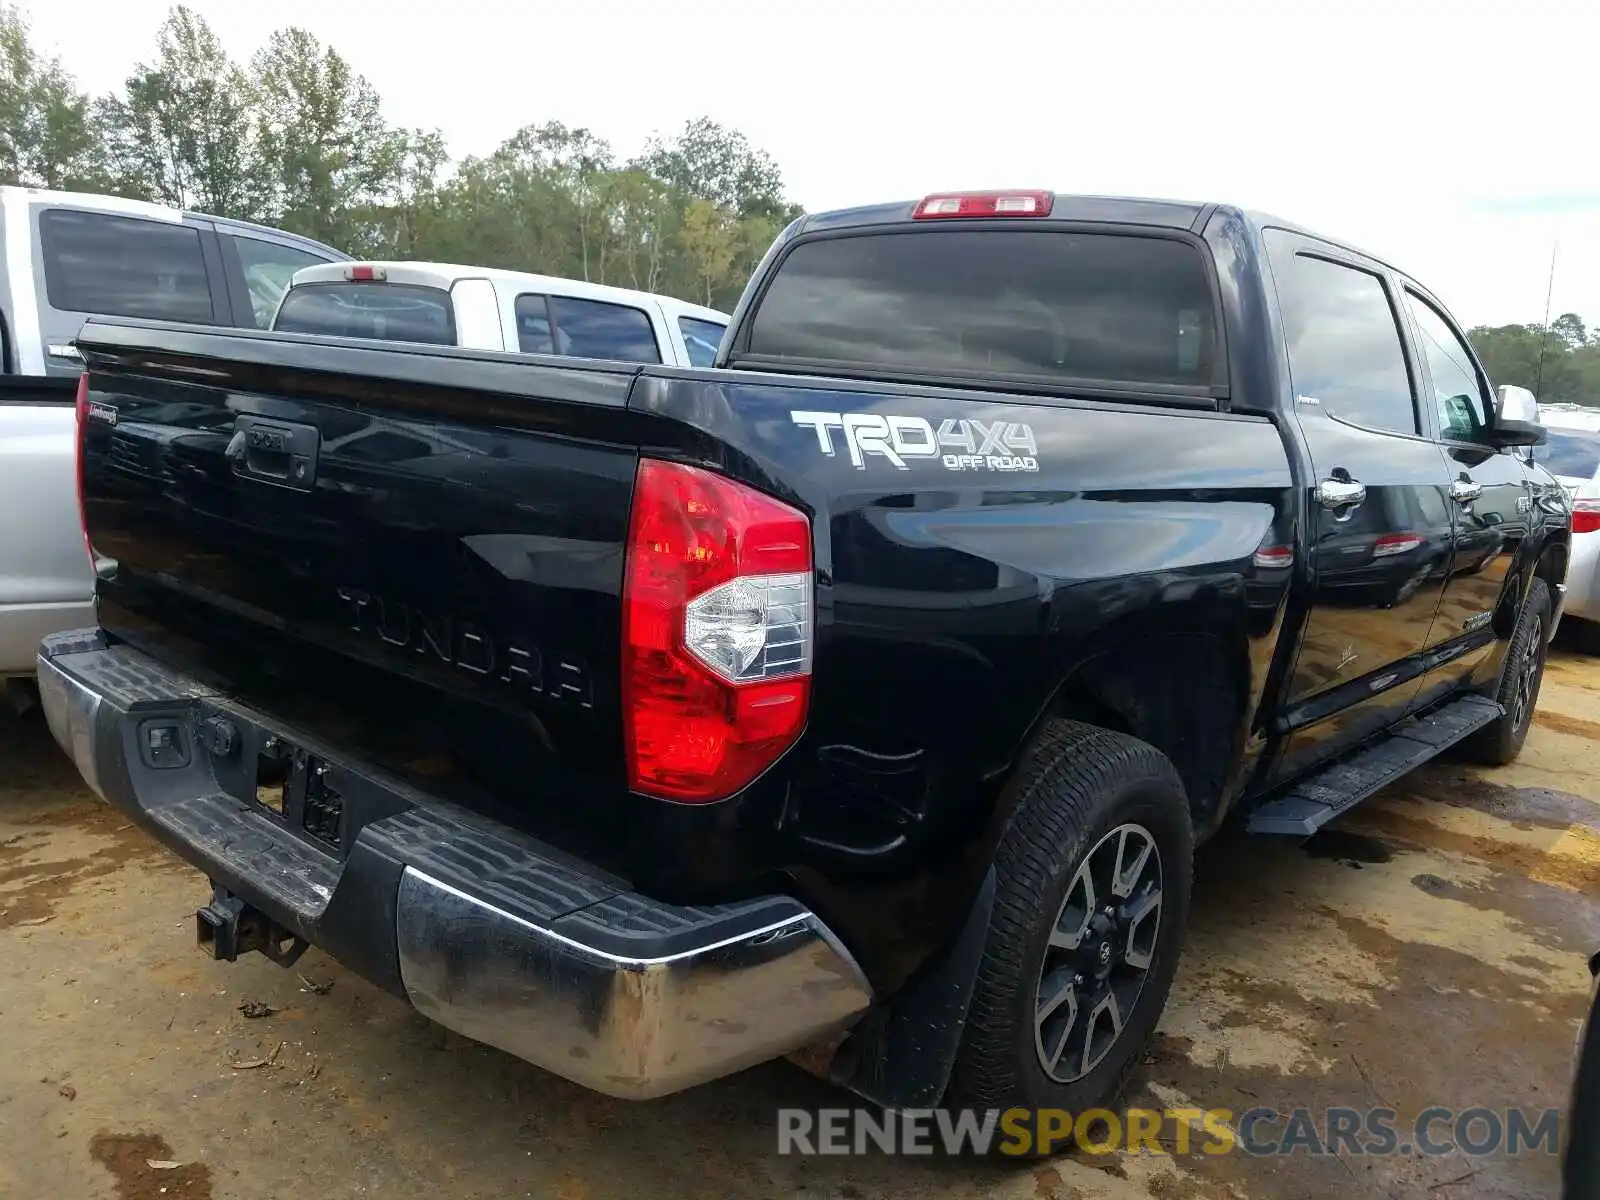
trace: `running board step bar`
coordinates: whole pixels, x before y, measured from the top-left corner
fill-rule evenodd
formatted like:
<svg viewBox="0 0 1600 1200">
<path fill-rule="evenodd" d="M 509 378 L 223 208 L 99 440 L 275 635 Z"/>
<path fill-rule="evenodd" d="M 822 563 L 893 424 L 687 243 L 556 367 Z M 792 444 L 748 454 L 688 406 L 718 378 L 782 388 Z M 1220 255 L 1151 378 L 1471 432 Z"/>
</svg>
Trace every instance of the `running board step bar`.
<svg viewBox="0 0 1600 1200">
<path fill-rule="evenodd" d="M 1301 837 L 1309 836 L 1336 817 L 1348 811 L 1364 799 L 1503 715 L 1503 706 L 1482 696 L 1468 695 L 1401 723 L 1375 742 L 1292 787 L 1287 793 L 1261 806 L 1248 816 L 1249 833 Z"/>
</svg>

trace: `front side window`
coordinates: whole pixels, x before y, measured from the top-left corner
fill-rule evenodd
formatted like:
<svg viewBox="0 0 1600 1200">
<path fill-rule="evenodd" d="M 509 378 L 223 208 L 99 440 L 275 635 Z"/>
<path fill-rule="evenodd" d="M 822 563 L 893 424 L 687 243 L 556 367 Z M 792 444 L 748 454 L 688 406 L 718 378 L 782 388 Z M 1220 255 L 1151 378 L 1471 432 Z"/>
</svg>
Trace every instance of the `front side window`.
<svg viewBox="0 0 1600 1200">
<path fill-rule="evenodd" d="M 54 310 L 209 324 L 214 320 L 212 299 L 198 229 L 182 223 L 71 209 L 52 209 L 41 212 L 39 222 L 47 301 Z"/>
<path fill-rule="evenodd" d="M 293 274 L 302 268 L 327 262 L 325 258 L 303 250 L 264 240 L 240 235 L 230 235 L 237 251 L 251 305 L 255 325 L 262 329 L 270 329 L 279 303 L 291 283 Z"/>
<path fill-rule="evenodd" d="M 1489 421 L 1488 400 L 1470 351 L 1434 306 L 1407 290 L 1406 303 L 1417 328 L 1421 348 L 1427 363 L 1440 423 L 1440 436 L 1446 440 L 1469 442 L 1480 441 Z"/>
<path fill-rule="evenodd" d="M 1398 321 L 1383 280 L 1375 273 L 1298 252 L 1275 264 L 1291 378 L 1296 395 L 1316 402 L 1331 416 L 1368 428 L 1411 435 L 1420 432 Z"/>
</svg>

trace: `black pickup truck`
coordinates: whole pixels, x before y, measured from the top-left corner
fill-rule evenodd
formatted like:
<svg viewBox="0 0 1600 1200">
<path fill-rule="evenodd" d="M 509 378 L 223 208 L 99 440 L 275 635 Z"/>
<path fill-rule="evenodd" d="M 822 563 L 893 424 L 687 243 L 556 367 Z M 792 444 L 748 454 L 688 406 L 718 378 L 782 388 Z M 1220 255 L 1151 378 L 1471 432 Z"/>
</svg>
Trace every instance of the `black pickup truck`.
<svg viewBox="0 0 1600 1200">
<path fill-rule="evenodd" d="M 1302 836 L 1449 746 L 1494 763 L 1513 758 L 1526 735 L 1561 597 L 1570 530 L 1564 492 L 1527 454 L 1540 429 L 1495 393 L 1454 320 L 1422 285 L 1383 262 L 1275 219 L 1226 206 L 1019 192 L 954 195 L 800 218 L 775 241 L 744 294 L 713 370 L 646 367 L 95 318 L 81 330 L 80 497 L 97 573 L 98 627 L 46 641 L 38 666 L 48 720 L 93 787 L 214 882 L 197 935 L 219 959 L 257 950 L 283 963 L 315 944 L 448 1027 L 614 1096 L 656 1096 L 821 1043 L 832 1078 L 882 1105 L 1085 1108 L 1110 1102 L 1130 1073 L 1166 1002 L 1188 916 L 1193 847 L 1232 817 L 1259 834 Z"/>
</svg>

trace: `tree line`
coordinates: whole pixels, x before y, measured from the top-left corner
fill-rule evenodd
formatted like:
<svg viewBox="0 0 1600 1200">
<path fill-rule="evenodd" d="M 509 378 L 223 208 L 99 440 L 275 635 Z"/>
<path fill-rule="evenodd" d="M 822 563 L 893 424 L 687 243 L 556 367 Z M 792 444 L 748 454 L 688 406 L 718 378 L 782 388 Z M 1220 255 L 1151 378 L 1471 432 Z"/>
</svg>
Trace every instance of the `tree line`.
<svg viewBox="0 0 1600 1200">
<path fill-rule="evenodd" d="M 1578 314 L 1566 313 L 1546 325 L 1536 324 L 1473 328 L 1468 335 L 1495 384 L 1513 384 L 1531 389 L 1542 403 L 1573 403 L 1600 406 L 1600 328 L 1590 330 Z"/>
<path fill-rule="evenodd" d="M 0 182 L 111 193 L 289 229 L 365 257 L 426 259 L 522 269 L 660 292 L 727 309 L 776 233 L 801 210 L 786 199 L 777 162 L 736 131 L 702 117 L 624 159 L 597 133 L 555 121 L 526 125 L 489 154 L 453 161 L 439 131 L 391 126 L 375 89 L 337 52 L 301 28 L 280 29 L 247 63 L 233 62 L 204 20 L 185 6 L 174 7 L 158 33 L 153 54 L 114 92 L 91 97 L 57 60 L 33 47 L 24 15 L 0 0 Z M 1566 314 L 1549 324 L 1473 328 L 1469 335 L 1495 382 L 1528 386 L 1544 401 L 1600 404 L 1600 330 L 1590 331 L 1576 314 Z"/>
<path fill-rule="evenodd" d="M 378 93 L 337 51 L 301 28 L 280 29 L 247 63 L 234 62 L 203 18 L 183 6 L 173 8 L 159 31 L 153 52 L 116 91 L 93 97 L 58 62 L 33 45 L 25 15 L 0 2 L 0 183 L 108 193 L 257 222 L 309 236 L 359 256 L 461 262 L 565 276 L 658 292 L 729 308 L 773 236 L 801 211 L 786 199 L 776 161 L 737 132 L 706 118 L 692 120 L 674 135 L 653 137 L 638 155 L 627 159 L 591 130 L 552 121 L 524 126 L 490 154 L 453 161 L 438 130 L 398 128 L 386 120 Z"/>
</svg>

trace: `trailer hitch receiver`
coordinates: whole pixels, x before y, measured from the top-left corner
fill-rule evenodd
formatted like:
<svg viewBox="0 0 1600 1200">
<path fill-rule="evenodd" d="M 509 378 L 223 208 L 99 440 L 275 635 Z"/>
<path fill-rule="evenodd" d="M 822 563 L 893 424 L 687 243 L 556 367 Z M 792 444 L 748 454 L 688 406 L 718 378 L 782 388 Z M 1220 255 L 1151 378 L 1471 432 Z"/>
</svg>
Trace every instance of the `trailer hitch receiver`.
<svg viewBox="0 0 1600 1200">
<path fill-rule="evenodd" d="M 196 911 L 197 945 L 214 960 L 233 962 L 241 955 L 255 950 L 282 967 L 291 967 L 309 946 L 305 939 L 281 926 L 220 886 L 214 884 L 212 902 Z"/>
</svg>

